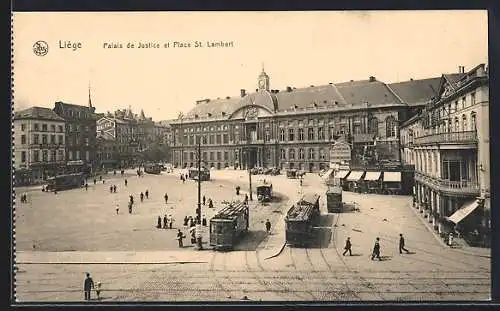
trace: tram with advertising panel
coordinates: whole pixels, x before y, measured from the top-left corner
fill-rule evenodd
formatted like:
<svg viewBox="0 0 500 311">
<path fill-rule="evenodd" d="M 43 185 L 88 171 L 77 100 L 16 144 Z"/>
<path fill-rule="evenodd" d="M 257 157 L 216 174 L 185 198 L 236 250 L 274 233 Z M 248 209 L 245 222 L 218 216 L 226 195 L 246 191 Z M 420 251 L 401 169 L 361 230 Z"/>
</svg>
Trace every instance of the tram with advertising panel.
<svg viewBox="0 0 500 311">
<path fill-rule="evenodd" d="M 210 219 L 210 245 L 214 247 L 216 250 L 231 249 L 235 246 L 243 235 L 248 231 L 249 225 L 249 206 L 239 201 L 235 201 L 226 206 Z"/>
<path fill-rule="evenodd" d="M 306 194 L 302 196 L 300 200 L 289 209 L 285 218 L 286 232 L 286 243 L 291 246 L 309 246 L 313 241 L 314 237 L 313 228 L 319 224 L 320 216 L 319 202 L 320 196 L 317 194 Z"/>
<path fill-rule="evenodd" d="M 59 175 L 52 177 L 47 178 L 47 185 L 45 189 L 48 191 L 58 191 L 71 189 L 80 187 L 85 185 L 85 177 L 84 173 L 75 173 L 71 174 L 65 174 Z"/>
</svg>

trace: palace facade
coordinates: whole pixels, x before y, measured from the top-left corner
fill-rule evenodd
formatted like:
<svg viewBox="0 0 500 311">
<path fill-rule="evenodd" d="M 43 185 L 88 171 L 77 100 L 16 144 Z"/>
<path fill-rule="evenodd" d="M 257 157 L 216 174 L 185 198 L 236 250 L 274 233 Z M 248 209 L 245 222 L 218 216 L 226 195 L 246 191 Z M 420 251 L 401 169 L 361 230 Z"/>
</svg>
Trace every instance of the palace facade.
<svg viewBox="0 0 500 311">
<path fill-rule="evenodd" d="M 201 155 L 205 165 L 219 169 L 226 167 L 242 168 L 265 167 L 295 168 L 310 171 L 316 171 L 328 168 L 329 164 L 330 149 L 334 141 L 342 137 L 351 144 L 353 152 L 352 165 L 367 164 L 365 156 L 366 145 L 376 149 L 376 163 L 400 163 L 399 124 L 406 119 L 413 110 L 423 106 L 436 94 L 440 79 L 436 78 L 410 81 L 392 84 L 386 84 L 373 77 L 360 81 L 353 81 L 300 88 L 288 87 L 284 90 L 274 90 L 270 88 L 270 78 L 263 69 L 257 80 L 258 89 L 249 94 L 244 88 L 240 92 L 240 96 L 200 100 L 190 112 L 171 122 L 173 162 L 174 166 L 183 168 L 196 166 L 197 150 L 197 142 L 201 140 Z"/>
</svg>

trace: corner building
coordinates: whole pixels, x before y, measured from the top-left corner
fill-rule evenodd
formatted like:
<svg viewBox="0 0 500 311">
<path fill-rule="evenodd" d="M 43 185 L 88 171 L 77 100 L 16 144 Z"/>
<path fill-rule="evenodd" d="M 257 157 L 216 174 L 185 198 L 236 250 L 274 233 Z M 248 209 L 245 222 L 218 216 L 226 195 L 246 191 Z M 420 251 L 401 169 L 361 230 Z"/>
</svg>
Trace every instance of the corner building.
<svg viewBox="0 0 500 311">
<path fill-rule="evenodd" d="M 352 143 L 354 160 L 366 144 L 372 144 L 375 139 L 379 160 L 400 162 L 399 137 L 399 123 L 406 119 L 413 105 L 421 104 L 416 99 L 425 103 L 433 95 L 431 87 L 416 87 L 413 91 L 414 95 L 411 103 L 406 101 L 393 90 L 390 85 L 379 81 L 374 77 L 360 81 L 354 81 L 301 88 L 289 87 L 282 91 L 270 89 L 270 77 L 262 70 L 257 81 L 258 88 L 253 94 L 241 89 L 240 96 L 200 100 L 190 112 L 171 122 L 172 136 L 173 165 L 184 168 L 196 166 L 197 150 L 197 141 L 201 139 L 202 159 L 206 165 L 219 169 L 229 167 L 244 169 L 255 167 L 279 167 L 283 169 L 293 168 L 306 170 L 311 172 L 328 168 L 330 147 L 337 138 L 344 136 Z M 405 89 L 405 83 L 398 83 L 399 88 Z M 408 80 L 408 87 L 417 82 Z M 425 79 L 426 83 L 434 79 Z"/>
<path fill-rule="evenodd" d="M 467 239 L 476 243 L 489 241 L 491 229 L 490 214 L 490 172 L 489 127 L 489 93 L 487 68 L 482 64 L 466 72 L 462 66 L 459 73 L 442 75 L 438 96 L 427 104 L 425 108 L 402 125 L 401 134 L 403 163 L 415 165 L 415 185 L 414 190 L 415 206 L 429 222 L 433 224 L 434 229 L 444 236 L 451 231 L 459 232 Z M 471 236 L 475 230 L 475 236 Z"/>
</svg>

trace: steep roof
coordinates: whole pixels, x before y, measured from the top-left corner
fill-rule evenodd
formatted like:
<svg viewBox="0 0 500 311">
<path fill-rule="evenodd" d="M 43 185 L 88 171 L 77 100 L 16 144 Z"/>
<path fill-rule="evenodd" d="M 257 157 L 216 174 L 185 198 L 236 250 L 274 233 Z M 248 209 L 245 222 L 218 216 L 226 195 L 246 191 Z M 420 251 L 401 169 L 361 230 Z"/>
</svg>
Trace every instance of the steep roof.
<svg viewBox="0 0 500 311">
<path fill-rule="evenodd" d="M 401 105 L 403 104 L 391 91 L 386 85 L 386 84 L 376 80 L 374 81 L 362 80 L 360 81 L 354 81 L 335 84 L 340 93 L 348 104 L 354 106 L 364 106 L 366 102 L 371 107 L 394 105 Z"/>
<path fill-rule="evenodd" d="M 330 85 L 314 86 L 289 90 L 291 91 L 283 91 L 276 94 L 279 110 L 282 111 L 295 107 L 300 109 L 313 107 L 315 103 L 319 107 L 336 107 L 336 105 L 345 106 L 346 102 L 335 86 L 328 84 Z"/>
<path fill-rule="evenodd" d="M 217 99 L 211 100 L 199 101 L 193 109 L 186 114 L 186 118 L 195 118 L 195 114 L 199 117 L 207 117 L 209 112 L 213 117 L 220 117 L 222 112 L 224 112 L 229 115 L 235 110 L 234 107 L 241 101 L 241 97 L 231 97 L 229 98 Z"/>
<path fill-rule="evenodd" d="M 389 88 L 395 92 L 403 102 L 410 106 L 425 105 L 432 97 L 436 97 L 439 90 L 440 83 L 441 81 L 441 77 L 432 78 L 415 80 L 406 81 L 397 83 L 388 84 Z"/>
<path fill-rule="evenodd" d="M 39 107 L 35 106 L 30 108 L 16 112 L 14 116 L 15 121 L 16 120 L 23 119 L 35 119 L 55 121 L 60 121 L 64 123 L 65 119 L 56 114 L 52 109 L 41 107 Z"/>
</svg>

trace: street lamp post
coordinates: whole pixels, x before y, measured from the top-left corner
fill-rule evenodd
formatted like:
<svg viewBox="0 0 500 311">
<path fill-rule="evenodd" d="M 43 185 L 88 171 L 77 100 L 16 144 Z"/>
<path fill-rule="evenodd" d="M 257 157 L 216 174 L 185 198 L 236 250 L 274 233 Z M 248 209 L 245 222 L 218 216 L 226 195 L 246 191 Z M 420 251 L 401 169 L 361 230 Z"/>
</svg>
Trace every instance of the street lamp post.
<svg viewBox="0 0 500 311">
<path fill-rule="evenodd" d="M 249 197 L 250 201 L 253 201 L 252 188 L 252 175 L 250 165 L 250 159 L 249 161 L 250 154 L 250 150 L 247 146 L 246 155 L 246 160 L 248 173 L 249 179 Z"/>
<path fill-rule="evenodd" d="M 199 230 L 197 233 L 197 239 L 198 249 L 201 250 L 203 249 L 202 245 L 201 226 L 201 173 L 201 137 L 199 137 L 198 144 L 198 149 L 197 153 L 198 157 L 198 188 L 198 201 L 197 205 L 198 207 L 196 213 L 197 211 L 197 229 Z"/>
</svg>

